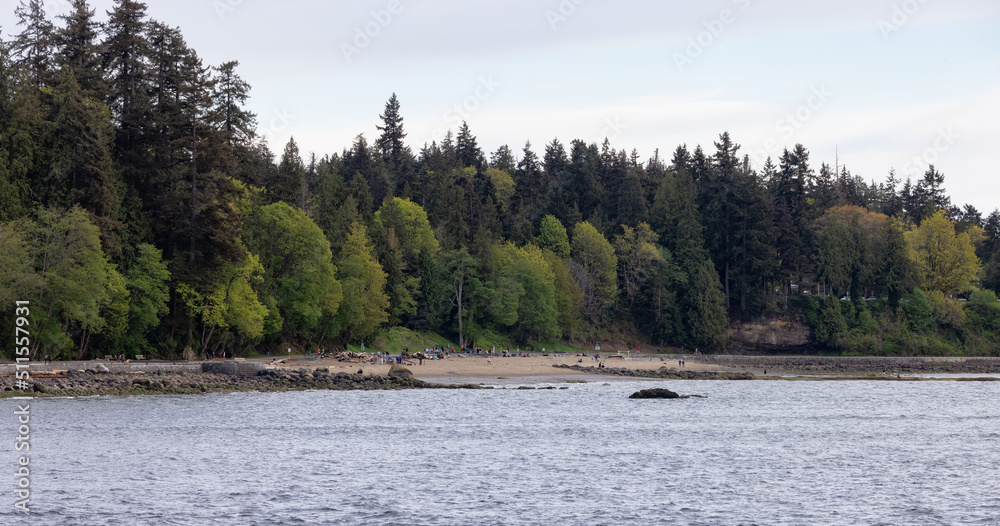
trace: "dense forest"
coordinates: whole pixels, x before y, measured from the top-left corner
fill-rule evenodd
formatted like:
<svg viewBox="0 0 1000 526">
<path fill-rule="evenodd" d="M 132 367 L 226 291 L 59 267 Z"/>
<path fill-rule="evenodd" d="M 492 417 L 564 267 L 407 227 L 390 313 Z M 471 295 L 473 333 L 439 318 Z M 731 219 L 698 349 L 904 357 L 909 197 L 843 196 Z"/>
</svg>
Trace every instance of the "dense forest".
<svg viewBox="0 0 1000 526">
<path fill-rule="evenodd" d="M 866 181 L 842 166 L 814 162 L 800 143 L 756 168 L 726 132 L 708 150 L 679 145 L 666 157 L 577 140 L 484 152 L 467 124 L 437 144 L 407 145 L 401 103 L 394 94 L 372 113 L 378 136 L 371 142 L 362 134 L 339 153 L 303 156 L 293 138 L 277 156 L 257 134 L 255 115 L 246 109 L 251 86 L 238 75 L 238 61 L 206 66 L 178 30 L 147 17 L 143 2 L 118 0 L 101 21 L 85 0 L 72 0 L 69 14 L 50 20 L 40 0 L 22 0 L 16 11 L 19 24 L 0 47 L 0 304 L 31 300 L 32 351 L 70 359 L 116 353 L 169 357 L 222 350 L 239 354 L 294 347 L 343 346 L 398 328 L 440 335 L 460 344 L 521 345 L 560 341 L 592 346 L 595 341 L 722 350 L 735 323 L 775 319 L 794 320 L 809 327 L 815 348 L 852 354 L 998 354 L 1000 311 L 1000 215 L 950 203 L 941 171 L 931 165 L 920 180 Z M 10 342 L 14 329 L 6 323 L 0 335 Z"/>
</svg>

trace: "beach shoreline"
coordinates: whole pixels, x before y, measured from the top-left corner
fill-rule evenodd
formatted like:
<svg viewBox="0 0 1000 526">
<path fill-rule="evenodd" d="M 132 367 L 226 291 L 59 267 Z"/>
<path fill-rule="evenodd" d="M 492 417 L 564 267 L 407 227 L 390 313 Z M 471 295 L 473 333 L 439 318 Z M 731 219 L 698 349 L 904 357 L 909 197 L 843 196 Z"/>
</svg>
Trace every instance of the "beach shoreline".
<svg viewBox="0 0 1000 526">
<path fill-rule="evenodd" d="M 934 374 L 969 375 L 1000 375 L 1000 358 L 967 358 L 963 359 L 814 357 L 803 356 L 765 357 L 702 355 L 602 355 L 598 361 L 591 355 L 560 354 L 501 357 L 495 355 L 453 354 L 441 360 L 404 360 L 403 365 L 412 375 L 394 379 L 390 374 L 391 365 L 323 358 L 312 355 L 277 358 L 265 357 L 242 360 L 215 360 L 204 362 L 132 361 L 126 363 L 106 361 L 31 363 L 31 391 L 17 390 L 11 364 L 0 364 L 0 397 L 160 394 L 197 394 L 214 392 L 259 391 L 265 392 L 316 389 L 353 390 L 388 390 L 418 388 L 443 388 L 545 384 L 656 380 L 974 380 L 995 381 L 999 377 L 957 378 L 929 378 Z"/>
</svg>

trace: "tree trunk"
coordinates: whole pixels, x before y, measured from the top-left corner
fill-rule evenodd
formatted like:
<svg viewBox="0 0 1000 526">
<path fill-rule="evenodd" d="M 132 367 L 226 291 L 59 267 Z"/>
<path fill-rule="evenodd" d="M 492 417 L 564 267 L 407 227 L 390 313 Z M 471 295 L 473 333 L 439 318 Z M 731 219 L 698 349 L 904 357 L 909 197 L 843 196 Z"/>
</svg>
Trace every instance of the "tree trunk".
<svg viewBox="0 0 1000 526">
<path fill-rule="evenodd" d="M 458 285 L 457 297 L 456 297 L 458 309 L 459 333 L 459 340 L 460 348 L 464 348 L 463 315 L 463 299 L 464 280 L 461 280 Z"/>
</svg>

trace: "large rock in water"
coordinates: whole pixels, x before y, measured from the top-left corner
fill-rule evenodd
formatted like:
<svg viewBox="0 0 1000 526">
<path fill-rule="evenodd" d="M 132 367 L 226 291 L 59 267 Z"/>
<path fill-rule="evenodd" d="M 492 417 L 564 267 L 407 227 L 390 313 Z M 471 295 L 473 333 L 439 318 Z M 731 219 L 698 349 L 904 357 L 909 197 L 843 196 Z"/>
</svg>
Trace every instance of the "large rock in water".
<svg viewBox="0 0 1000 526">
<path fill-rule="evenodd" d="M 679 394 L 670 390 L 661 388 L 657 388 L 653 389 L 646 389 L 638 391 L 629 396 L 630 399 L 666 399 L 681 398 Z"/>
<path fill-rule="evenodd" d="M 409 378 L 413 378 L 413 373 L 408 369 L 404 367 L 397 365 L 393 365 L 390 369 L 388 373 L 389 378 L 390 377 Z"/>
</svg>

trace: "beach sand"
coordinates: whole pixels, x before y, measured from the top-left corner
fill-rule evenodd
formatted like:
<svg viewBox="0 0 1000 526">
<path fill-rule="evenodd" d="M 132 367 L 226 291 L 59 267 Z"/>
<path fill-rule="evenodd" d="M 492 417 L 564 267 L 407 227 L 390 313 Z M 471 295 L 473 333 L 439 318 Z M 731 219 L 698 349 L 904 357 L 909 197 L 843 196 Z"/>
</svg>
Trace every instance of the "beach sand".
<svg viewBox="0 0 1000 526">
<path fill-rule="evenodd" d="M 555 365 L 570 365 L 597 366 L 592 354 L 584 357 L 576 355 L 513 357 L 504 358 L 496 356 L 453 354 L 442 360 L 424 360 L 421 366 L 417 360 L 412 360 L 413 365 L 404 365 L 419 379 L 451 383 L 459 379 L 470 382 L 479 379 L 489 380 L 532 377 L 556 377 L 562 380 L 578 377 L 594 377 L 598 375 L 586 375 L 579 372 L 555 367 Z M 360 368 L 366 374 L 387 374 L 391 366 L 382 364 L 340 362 L 331 358 L 319 360 L 311 357 L 294 356 L 290 359 L 272 366 L 283 368 L 318 367 L 329 367 L 331 372 L 357 372 Z M 678 355 L 641 355 L 623 358 L 611 358 L 605 355 L 601 359 L 607 367 L 656 370 L 664 366 L 680 370 Z M 737 369 L 696 362 L 690 355 L 685 358 L 684 370 L 699 371 L 732 371 Z M 258 359 L 253 360 L 268 363 L 274 359 Z"/>
</svg>

